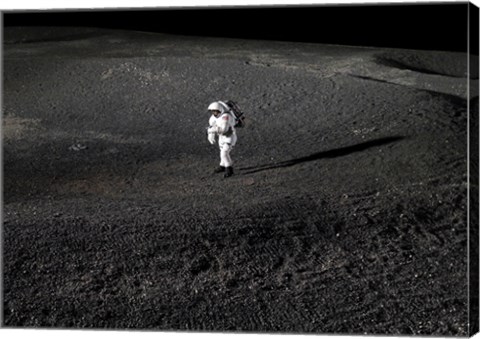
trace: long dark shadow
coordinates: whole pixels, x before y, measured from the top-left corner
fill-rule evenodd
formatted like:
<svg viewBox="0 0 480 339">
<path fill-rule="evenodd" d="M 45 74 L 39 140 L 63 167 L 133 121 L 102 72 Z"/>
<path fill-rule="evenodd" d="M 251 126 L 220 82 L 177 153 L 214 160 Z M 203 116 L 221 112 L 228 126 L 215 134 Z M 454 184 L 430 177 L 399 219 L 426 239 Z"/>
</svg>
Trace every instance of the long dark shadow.
<svg viewBox="0 0 480 339">
<path fill-rule="evenodd" d="M 353 153 L 363 151 L 369 148 L 380 146 L 395 142 L 406 138 L 402 136 L 391 136 L 393 137 L 388 137 L 372 140 L 358 144 L 316 153 L 307 156 L 285 161 L 248 167 L 240 168 L 238 169 L 245 172 L 242 174 L 250 174 L 273 169 L 289 167 L 303 163 L 317 160 L 325 158 L 333 158 L 347 155 Z"/>
</svg>

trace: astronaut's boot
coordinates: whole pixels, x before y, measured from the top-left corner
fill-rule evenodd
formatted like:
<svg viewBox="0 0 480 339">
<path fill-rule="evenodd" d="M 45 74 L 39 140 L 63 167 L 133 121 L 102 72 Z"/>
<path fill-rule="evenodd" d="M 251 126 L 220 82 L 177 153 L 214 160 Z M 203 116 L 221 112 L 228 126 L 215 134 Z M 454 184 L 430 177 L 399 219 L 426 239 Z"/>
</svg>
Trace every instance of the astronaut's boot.
<svg viewBox="0 0 480 339">
<path fill-rule="evenodd" d="M 216 168 L 213 172 L 214 173 L 218 173 L 225 172 L 226 168 L 224 166 L 220 166 Z"/>
<path fill-rule="evenodd" d="M 232 176 L 234 174 L 233 169 L 233 167 L 229 166 L 228 168 L 227 166 L 225 172 L 224 177 L 226 178 Z"/>
</svg>

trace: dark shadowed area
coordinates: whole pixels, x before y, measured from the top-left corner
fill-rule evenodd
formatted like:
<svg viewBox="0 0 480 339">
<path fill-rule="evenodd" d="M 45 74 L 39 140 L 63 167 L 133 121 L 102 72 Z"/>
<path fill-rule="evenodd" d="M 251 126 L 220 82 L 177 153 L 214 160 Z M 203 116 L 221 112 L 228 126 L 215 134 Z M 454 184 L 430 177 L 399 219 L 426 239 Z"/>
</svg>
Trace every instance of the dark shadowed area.
<svg viewBox="0 0 480 339">
<path fill-rule="evenodd" d="M 467 51 L 468 32 L 468 3 L 451 3 L 371 5 L 323 5 L 257 6 L 177 8 L 153 8 L 126 10 L 65 11 L 6 12 L 3 23 L 7 26 L 37 26 L 96 27 L 185 35 L 302 42 L 345 45 L 381 47 L 464 52 Z M 478 39 L 472 38 L 472 50 L 478 51 Z"/>
</svg>

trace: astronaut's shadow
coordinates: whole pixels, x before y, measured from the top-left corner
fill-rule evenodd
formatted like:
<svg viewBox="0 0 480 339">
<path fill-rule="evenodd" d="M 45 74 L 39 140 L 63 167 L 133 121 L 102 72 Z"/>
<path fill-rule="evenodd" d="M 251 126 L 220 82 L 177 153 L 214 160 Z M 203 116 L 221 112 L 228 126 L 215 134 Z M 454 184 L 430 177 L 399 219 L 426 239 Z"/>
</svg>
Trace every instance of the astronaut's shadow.
<svg viewBox="0 0 480 339">
<path fill-rule="evenodd" d="M 370 148 L 384 145 L 399 141 L 406 137 L 400 136 L 392 136 L 390 137 L 380 138 L 349 146 L 315 153 L 307 156 L 289 160 L 262 165 L 239 168 L 242 172 L 242 174 L 250 174 L 268 170 L 293 166 L 303 163 L 322 159 L 339 157 L 358 152 L 363 151 Z"/>
</svg>

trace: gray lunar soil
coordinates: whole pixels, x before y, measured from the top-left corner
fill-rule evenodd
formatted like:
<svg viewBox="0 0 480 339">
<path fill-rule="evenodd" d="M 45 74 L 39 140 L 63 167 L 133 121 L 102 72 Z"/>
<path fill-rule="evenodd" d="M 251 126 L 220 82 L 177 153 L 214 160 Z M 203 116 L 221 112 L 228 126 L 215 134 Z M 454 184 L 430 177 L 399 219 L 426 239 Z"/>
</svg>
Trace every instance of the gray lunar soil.
<svg viewBox="0 0 480 339">
<path fill-rule="evenodd" d="M 467 57 L 465 53 L 353 47 L 302 43 L 191 37 L 96 29 L 6 27 L 3 35 L 3 325 L 8 327 L 85 328 L 263 332 L 465 336 L 468 332 L 467 243 Z M 211 172 L 219 163 L 219 149 L 206 141 L 209 103 L 233 99 L 246 111 L 247 127 L 237 130 L 238 142 L 232 153 L 235 175 L 226 179 Z M 469 102 L 478 111 L 478 95 Z"/>
</svg>

